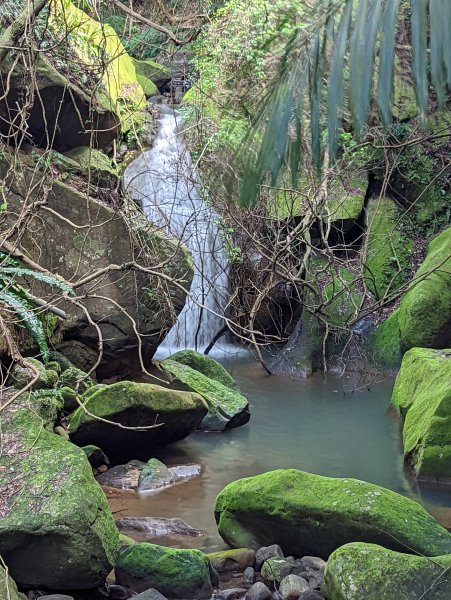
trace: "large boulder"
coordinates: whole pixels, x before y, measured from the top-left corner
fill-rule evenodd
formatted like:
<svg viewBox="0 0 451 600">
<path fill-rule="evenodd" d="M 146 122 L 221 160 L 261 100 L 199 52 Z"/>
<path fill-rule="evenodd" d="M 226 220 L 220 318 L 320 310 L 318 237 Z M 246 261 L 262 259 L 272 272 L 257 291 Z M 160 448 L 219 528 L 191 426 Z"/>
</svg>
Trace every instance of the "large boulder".
<svg viewBox="0 0 451 600">
<path fill-rule="evenodd" d="M 376 543 L 396 550 L 416 552 L 431 556 L 451 552 L 451 535 L 442 527 L 416 502 L 380 486 L 353 479 L 324 477 L 292 469 L 275 471 L 236 481 L 225 487 L 216 499 L 215 515 L 220 535 L 230 546 L 256 548 L 276 543 L 280 545 L 286 554 L 297 556 L 311 555 L 326 558 L 337 548 L 348 542 L 357 541 Z"/>
<path fill-rule="evenodd" d="M 193 393 L 166 389 L 156 385 L 124 381 L 114 384 L 92 388 L 82 397 L 83 403 L 70 417 L 68 425 L 71 441 L 81 446 L 92 444 L 99 446 L 113 462 L 128 460 L 138 457 L 148 458 L 150 450 L 182 439 L 199 426 L 207 412 L 207 407 L 201 396 Z M 118 423 L 127 428 L 117 427 L 114 423 Z"/>
<path fill-rule="evenodd" d="M 448 228 L 430 242 L 426 258 L 418 269 L 401 301 L 400 305 L 378 329 L 375 335 L 375 344 L 380 357 L 385 363 L 394 364 L 400 362 L 401 354 L 414 347 L 435 348 L 442 348 L 447 346 L 451 337 L 451 227 Z"/>
<path fill-rule="evenodd" d="M 83 302 L 90 315 L 90 320 L 81 306 L 69 302 L 57 303 L 70 317 L 61 322 L 54 345 L 73 361 L 77 367 L 87 371 L 97 362 L 99 341 L 97 323 L 103 339 L 103 355 L 97 373 L 100 378 L 116 375 L 119 370 L 123 376 L 140 369 L 140 350 L 144 361 L 149 360 L 156 349 L 163 334 L 174 322 L 185 301 L 184 287 L 189 288 L 192 277 L 192 264 L 190 255 L 184 246 L 160 232 L 149 223 L 131 202 L 125 202 L 120 210 L 90 197 L 64 182 L 55 173 L 51 178 L 43 175 L 46 192 L 46 203 L 40 202 L 41 187 L 36 182 L 34 154 L 21 153 L 19 161 L 5 152 L 0 157 L 0 174 L 8 203 L 7 219 L 10 225 L 16 224 L 18 215 L 28 213 L 27 225 L 17 239 L 11 239 L 18 250 L 44 267 L 72 282 L 91 276 L 94 271 L 105 269 L 101 274 L 76 290 L 80 295 L 87 294 Z M 55 290 L 35 281 L 29 288 L 34 295 L 50 302 L 55 298 Z M 155 272 L 155 264 L 161 264 L 161 277 L 132 269 L 117 267 L 134 262 Z M 172 279 L 182 285 L 171 285 Z"/>
<path fill-rule="evenodd" d="M 201 424 L 200 428 L 207 431 L 223 431 L 227 428 L 238 427 L 247 423 L 250 417 L 248 400 L 237 391 L 222 383 L 205 375 L 199 371 L 171 358 L 158 363 L 159 367 L 171 378 L 171 386 L 177 386 L 182 389 L 197 393 L 204 398 L 208 406 L 208 412 Z"/>
<path fill-rule="evenodd" d="M 420 348 L 413 348 L 405 354 L 393 389 L 392 402 L 404 418 L 403 435 L 403 443 L 405 459 L 412 467 L 417 476 L 451 480 L 451 350 L 436 350 Z"/>
<path fill-rule="evenodd" d="M 142 60 L 132 59 L 136 72 L 138 80 L 145 90 L 145 85 L 148 85 L 149 82 L 153 83 L 156 88 L 162 88 L 170 81 L 172 76 L 169 68 L 149 59 Z"/>
<path fill-rule="evenodd" d="M 180 550 L 147 543 L 137 543 L 122 551 L 118 559 L 115 570 L 117 582 L 137 592 L 142 592 L 153 587 L 170 599 L 197 600 L 210 598 L 212 591 L 212 578 L 214 574 L 207 556 L 198 550 Z"/>
<path fill-rule="evenodd" d="M 225 368 L 217 361 L 203 354 L 188 349 L 179 351 L 169 357 L 172 360 L 188 366 L 196 370 L 210 379 L 214 380 L 235 391 L 239 392 L 239 388 L 235 380 Z"/>
<path fill-rule="evenodd" d="M 52 431 L 57 412 L 62 405 L 57 398 L 45 389 L 20 397 L 2 413 L 2 452 L 0 458 L 0 553 L 12 576 L 19 586 L 60 590 L 93 588 L 103 583 L 115 562 L 119 546 L 119 535 L 105 497 L 100 487 L 93 477 L 91 467 L 84 452 Z"/>
<path fill-rule="evenodd" d="M 451 596 L 451 579 L 449 575 L 451 567 L 451 555 L 430 558 L 394 552 L 376 545 L 357 542 L 345 545 L 337 550 L 330 556 L 326 566 L 325 579 L 330 600 L 409 600 L 417 600 L 421 598 L 429 600 L 448 600 Z"/>
</svg>

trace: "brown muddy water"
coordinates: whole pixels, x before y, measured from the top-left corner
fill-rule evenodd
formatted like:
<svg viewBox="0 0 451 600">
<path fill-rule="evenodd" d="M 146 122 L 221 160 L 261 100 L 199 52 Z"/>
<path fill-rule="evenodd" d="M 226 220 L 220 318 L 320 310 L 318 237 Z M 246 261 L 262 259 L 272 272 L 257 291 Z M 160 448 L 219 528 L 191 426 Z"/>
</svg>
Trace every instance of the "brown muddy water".
<svg viewBox="0 0 451 600">
<path fill-rule="evenodd" d="M 451 529 L 451 486 L 418 486 L 408 475 L 403 466 L 399 421 L 389 410 L 393 379 L 384 379 L 366 386 L 357 376 L 318 375 L 305 381 L 282 376 L 268 376 L 248 353 L 227 353 L 219 359 L 235 378 L 250 402 L 251 419 L 248 425 L 221 434 L 196 432 L 183 441 L 164 448 L 155 456 L 169 466 L 196 462 L 203 466 L 202 475 L 156 492 L 139 493 L 104 488 L 116 519 L 126 516 L 177 517 L 203 532 L 204 536 L 148 539 L 145 534 L 125 532 L 135 538 L 167 545 L 215 551 L 226 547 L 217 532 L 214 516 L 215 497 L 224 486 L 237 479 L 280 468 L 295 468 L 331 477 L 353 477 L 384 486 L 419 501 L 447 527 Z"/>
</svg>

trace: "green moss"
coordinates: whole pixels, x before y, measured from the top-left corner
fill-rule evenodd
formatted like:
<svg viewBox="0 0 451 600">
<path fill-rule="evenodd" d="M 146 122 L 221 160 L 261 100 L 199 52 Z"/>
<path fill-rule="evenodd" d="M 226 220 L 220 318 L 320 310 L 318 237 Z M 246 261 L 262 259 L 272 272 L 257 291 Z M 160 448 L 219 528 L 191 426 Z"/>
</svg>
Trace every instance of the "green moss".
<svg viewBox="0 0 451 600">
<path fill-rule="evenodd" d="M 275 471 L 237 481 L 230 484 L 217 496 L 215 508 L 215 515 L 220 535 L 230 546 L 256 548 L 276 543 L 280 545 L 286 554 L 297 556 L 311 555 L 326 558 L 336 549 L 346 543 L 356 541 L 375 543 L 397 550 L 403 550 L 407 547 L 414 551 L 430 556 L 451 552 L 451 535 L 442 527 L 417 503 L 396 493 L 379 486 L 352 479 L 324 477 L 291 469 Z"/>
<path fill-rule="evenodd" d="M 238 572 L 242 573 L 247 567 L 252 566 L 253 568 L 255 561 L 255 552 L 246 548 L 240 548 L 236 549 L 232 549 L 210 553 L 207 554 L 208 557 L 213 568 L 220 573 L 229 572 Z"/>
<path fill-rule="evenodd" d="M 52 369 L 47 369 L 39 360 L 32 358 L 26 358 L 24 362 L 28 363 L 38 370 L 39 374 L 39 378 L 33 386 L 33 389 L 52 388 L 58 380 L 58 372 Z M 29 368 L 20 366 L 19 364 L 15 364 L 12 371 L 11 376 L 12 384 L 15 388 L 20 389 L 24 387 L 35 378 L 35 372 Z"/>
<path fill-rule="evenodd" d="M 59 379 L 58 383 L 58 387 L 64 388 L 65 387 L 75 390 L 80 394 L 82 394 L 95 385 L 94 381 L 83 371 L 75 367 L 69 367 L 68 369 L 64 370 Z"/>
<path fill-rule="evenodd" d="M 395 600 L 417 600 L 421 598 L 429 600 L 448 600 L 451 596 L 451 580 L 449 573 L 451 566 L 451 555 L 439 556 L 432 559 L 420 556 L 414 556 L 391 551 L 376 545 L 361 543 L 346 544 L 334 552 L 328 560 L 325 572 L 325 580 L 330 600 Z"/>
<path fill-rule="evenodd" d="M 119 536 L 104 494 L 93 477 L 91 467 L 83 451 L 61 437 L 52 433 L 45 428 L 45 418 L 50 418 L 43 394 L 44 390 L 16 400 L 14 409 L 5 411 L 2 416 L 2 429 L 7 444 L 8 436 L 14 436 L 14 453 L 3 453 L 0 461 L 0 489 L 14 491 L 16 482 L 23 482 L 18 493 L 6 494 L 4 498 L 6 504 L 0 523 L 0 553 L 7 561 L 12 575 L 20 586 L 56 589 L 93 588 L 102 583 L 115 561 L 119 545 Z"/>
<path fill-rule="evenodd" d="M 0 564 L 0 597 L 6 600 L 20 600 L 18 593 L 17 587 L 15 583 L 7 573 L 4 568 Z"/>
<path fill-rule="evenodd" d="M 150 98 L 158 94 L 158 89 L 156 85 L 149 79 L 141 75 L 137 74 L 137 79 L 141 86 L 146 97 L 146 98 Z"/>
<path fill-rule="evenodd" d="M 113 166 L 110 158 L 98 149 L 81 146 L 73 149 L 66 152 L 65 155 L 76 162 L 80 167 L 82 175 L 93 180 L 93 182 L 106 187 L 116 185 L 118 178 L 118 174 L 116 170 Z"/>
<path fill-rule="evenodd" d="M 199 599 L 210 598 L 212 592 L 211 569 L 207 556 L 198 550 L 180 550 L 147 543 L 139 543 L 128 547 L 121 552 L 116 565 L 116 578 L 119 583 L 139 592 L 152 588 L 158 589 L 161 593 L 175 599 Z"/>
<path fill-rule="evenodd" d="M 356 287 L 356 276 L 351 273 L 348 269 L 344 268 L 339 271 L 323 289 L 322 299 L 325 304 L 324 310 L 330 324 L 340 327 L 346 325 L 351 318 L 356 317 L 362 304 L 362 298 Z"/>
<path fill-rule="evenodd" d="M 368 178 L 366 173 L 355 172 L 347 174 L 343 177 L 337 177 L 333 179 L 328 192 L 327 213 L 333 222 L 350 220 L 357 221 L 362 211 L 368 183 Z"/>
<path fill-rule="evenodd" d="M 366 255 L 364 265 L 364 276 L 365 284 L 369 291 L 379 300 L 383 298 L 388 294 L 395 292 L 405 281 L 410 264 L 410 258 L 413 248 L 413 242 L 403 234 L 400 219 L 401 214 L 393 200 L 388 197 L 370 200 L 367 212 L 367 238 Z"/>
<path fill-rule="evenodd" d="M 201 424 L 201 428 L 210 431 L 222 431 L 228 427 L 235 427 L 245 424 L 249 419 L 248 400 L 238 392 L 227 387 L 218 381 L 210 378 L 187 365 L 171 359 L 166 359 L 158 364 L 163 371 L 179 382 L 181 387 L 201 395 L 205 400 L 208 406 L 208 412 Z"/>
<path fill-rule="evenodd" d="M 163 65 L 154 61 L 149 59 L 141 60 L 136 59 L 132 59 L 137 75 L 148 79 L 157 84 L 163 81 L 171 80 L 171 73 L 170 69 Z"/>
<path fill-rule="evenodd" d="M 396 310 L 378 328 L 370 340 L 370 345 L 374 349 L 376 361 L 388 366 L 396 366 L 400 364 L 402 356 L 400 348 L 400 343 L 398 317 L 398 313 Z"/>
<path fill-rule="evenodd" d="M 169 390 L 156 385 L 124 381 L 115 384 L 104 386 L 96 386 L 90 389 L 82 398 L 84 405 L 95 417 L 88 415 L 81 406 L 71 416 L 69 423 L 69 432 L 73 434 L 80 426 L 97 421 L 95 416 L 109 418 L 134 406 L 147 407 L 157 414 L 182 413 L 190 409 L 204 409 L 205 405 L 202 399 L 198 395 L 179 391 Z"/>
<path fill-rule="evenodd" d="M 413 348 L 405 355 L 393 389 L 392 402 L 405 419 L 403 430 L 403 440 L 404 454 L 418 476 L 427 476 L 439 479 L 451 479 L 451 389 L 449 384 L 451 380 L 451 350 L 434 350 L 419 348 Z"/>
<path fill-rule="evenodd" d="M 239 391 L 238 385 L 233 378 L 221 364 L 205 355 L 196 352 L 192 350 L 182 350 L 169 357 L 172 360 L 188 366 L 194 369 L 209 378 L 222 384 L 232 390 Z"/>
</svg>

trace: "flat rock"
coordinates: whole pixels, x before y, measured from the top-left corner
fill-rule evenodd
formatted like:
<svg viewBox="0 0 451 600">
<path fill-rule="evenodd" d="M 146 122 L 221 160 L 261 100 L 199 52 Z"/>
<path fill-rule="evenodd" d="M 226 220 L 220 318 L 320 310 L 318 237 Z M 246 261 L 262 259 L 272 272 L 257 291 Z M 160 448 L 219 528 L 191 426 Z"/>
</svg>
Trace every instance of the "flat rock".
<svg viewBox="0 0 451 600">
<path fill-rule="evenodd" d="M 129 463 L 122 465 L 118 465 L 111 468 L 107 471 L 96 476 L 97 482 L 103 485 L 120 489 L 135 489 L 138 487 L 138 483 L 141 471 L 145 463 L 138 461 L 130 461 Z"/>
<path fill-rule="evenodd" d="M 150 537 L 181 536 L 186 536 L 199 537 L 205 535 L 201 531 L 194 528 L 181 519 L 177 518 L 143 517 L 125 517 L 116 521 L 117 527 L 121 530 L 146 532 Z"/>
</svg>

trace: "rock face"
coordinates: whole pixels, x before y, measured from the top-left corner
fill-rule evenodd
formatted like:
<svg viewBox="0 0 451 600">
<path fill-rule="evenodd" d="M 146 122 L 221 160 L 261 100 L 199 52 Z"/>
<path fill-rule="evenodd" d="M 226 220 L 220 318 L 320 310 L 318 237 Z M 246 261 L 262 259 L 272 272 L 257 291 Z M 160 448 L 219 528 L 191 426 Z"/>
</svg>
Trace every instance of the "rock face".
<svg viewBox="0 0 451 600">
<path fill-rule="evenodd" d="M 401 212 L 392 198 L 370 199 L 366 212 L 367 232 L 366 254 L 364 262 L 364 278 L 366 286 L 376 299 L 380 300 L 386 295 L 395 291 L 406 281 L 407 271 L 410 266 L 410 257 L 413 247 L 412 240 L 403 233 L 400 222 Z"/>
<path fill-rule="evenodd" d="M 435 557 L 433 559 L 394 552 L 376 545 L 361 543 L 346 544 L 334 552 L 329 558 L 326 569 L 325 578 L 330 600 L 395 600 L 416 600 L 423 598 L 434 600 L 448 600 L 451 596 L 451 579 L 448 574 L 451 567 L 451 555 Z"/>
<path fill-rule="evenodd" d="M 402 298 L 399 308 L 380 326 L 375 336 L 376 347 L 383 361 L 390 364 L 394 364 L 400 361 L 401 354 L 414 347 L 437 348 L 447 347 L 451 336 L 451 228 L 450 226 L 430 242 L 427 255 L 414 277 L 409 289 Z"/>
<path fill-rule="evenodd" d="M 57 179 L 48 182 L 45 210 L 39 203 L 35 204 L 26 229 L 18 240 L 14 241 L 18 249 L 44 267 L 70 281 L 80 279 L 110 265 L 120 265 L 134 261 L 146 268 L 152 268 L 157 263 L 163 263 L 162 275 L 174 278 L 188 288 L 192 278 L 191 258 L 183 246 L 153 229 L 151 224 L 130 204 L 125 204 L 120 211 L 114 210 Z M 106 273 L 76 291 L 82 293 L 99 294 L 103 298 L 88 298 L 84 302 L 94 322 L 98 324 L 103 337 L 103 359 L 96 373 L 102 378 L 139 369 L 138 341 L 130 315 L 141 335 L 143 360 L 150 359 L 164 331 L 171 326 L 184 304 L 185 297 L 180 288 L 165 283 L 164 289 L 160 286 L 158 277 L 126 269 Z M 98 354 L 98 333 L 82 309 L 66 301 L 62 307 L 69 317 L 62 325 L 55 344 L 79 368 L 87 370 L 95 364 Z M 15 222 L 14 215 L 25 212 L 39 199 L 40 189 L 33 190 L 36 165 L 31 155 L 21 154 L 21 162 L 14 165 L 15 175 L 11 180 L 10 161 L 6 152 L 0 163 L 0 178 L 4 178 L 4 188 L 8 202 L 11 224 Z M 51 302 L 53 293 L 48 287 L 35 283 L 30 287 L 33 294 Z"/>
<path fill-rule="evenodd" d="M 191 367 L 172 359 L 166 359 L 158 363 L 161 369 L 172 378 L 171 387 L 179 387 L 201 395 L 205 400 L 208 406 L 208 412 L 201 424 L 200 428 L 207 431 L 223 431 L 227 428 L 238 427 L 247 423 L 250 417 L 249 406 L 247 399 L 235 390 Z"/>
<path fill-rule="evenodd" d="M 438 479 L 451 479 L 451 350 L 435 350 L 419 348 L 413 348 L 405 354 L 393 391 L 392 402 L 404 418 L 403 435 L 403 444 L 406 461 L 412 466 L 416 475 L 420 477 L 432 477 Z"/>
<path fill-rule="evenodd" d="M 348 542 L 357 541 L 377 543 L 396 550 L 405 550 L 406 546 L 413 550 L 429 556 L 434 556 L 451 552 L 451 535 L 442 527 L 416 502 L 379 486 L 352 479 L 323 477 L 292 469 L 275 471 L 239 480 L 226 486 L 216 499 L 215 515 L 220 535 L 230 546 L 256 548 L 271 543 L 278 543 L 286 554 L 297 556 L 311 555 L 326 558 L 337 548 Z"/>
<path fill-rule="evenodd" d="M 114 564 L 119 547 L 119 535 L 103 492 L 93 477 L 91 467 L 83 451 L 61 437 L 51 433 L 57 410 L 61 408 L 52 395 L 47 396 L 41 391 L 18 399 L 2 415 L 2 455 L 0 459 L 0 554 L 19 586 L 60 590 L 93 588 L 103 582 Z"/>
<path fill-rule="evenodd" d="M 198 600 L 210 598 L 212 591 L 212 579 L 213 573 L 207 556 L 198 550 L 181 550 L 145 543 L 140 543 L 129 547 L 119 555 L 115 571 L 117 582 L 139 593 L 153 587 L 171 599 Z"/>
<path fill-rule="evenodd" d="M 83 397 L 84 405 L 91 414 L 130 427 L 144 427 L 157 424 L 162 425 L 151 429 L 137 430 L 125 429 L 100 421 L 86 413 L 81 406 L 70 417 L 68 428 L 72 441 L 81 446 L 92 444 L 100 446 L 112 462 L 120 462 L 144 455 L 148 456 L 152 448 L 159 447 L 184 438 L 199 425 L 207 412 L 207 407 L 204 401 L 199 395 L 187 392 L 169 390 L 155 385 L 125 381 L 120 383 L 92 388 Z"/>
</svg>

